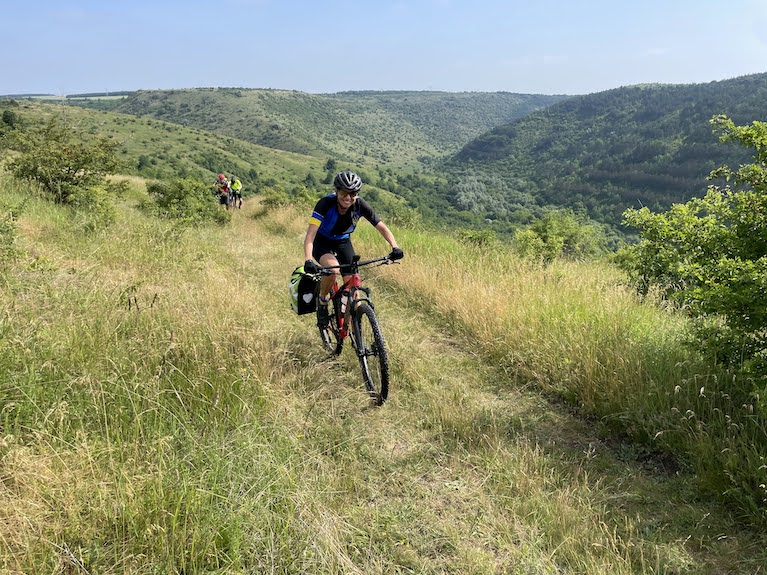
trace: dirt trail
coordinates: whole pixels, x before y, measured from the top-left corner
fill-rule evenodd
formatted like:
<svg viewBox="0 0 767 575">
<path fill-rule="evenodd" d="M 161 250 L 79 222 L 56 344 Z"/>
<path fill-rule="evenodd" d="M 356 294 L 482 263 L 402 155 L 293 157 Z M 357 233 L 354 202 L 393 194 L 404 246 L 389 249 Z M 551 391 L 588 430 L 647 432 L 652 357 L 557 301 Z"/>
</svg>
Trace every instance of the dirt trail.
<svg viewBox="0 0 767 575">
<path fill-rule="evenodd" d="M 268 217 L 254 218 L 256 207 L 247 204 L 232 220 L 232 266 L 242 274 L 244 288 L 273 299 L 276 318 L 264 318 L 286 331 L 285 347 L 278 352 L 300 366 L 291 377 L 274 383 L 284 391 L 283 422 L 296 437 L 307 438 L 304 456 L 312 460 L 316 473 L 334 476 L 340 493 L 322 499 L 340 530 L 365 531 L 370 529 L 399 550 L 398 563 L 423 572 L 506 573 L 548 572 L 629 573 L 683 572 L 710 573 L 759 573 L 749 560 L 761 544 L 729 524 L 721 509 L 691 501 L 686 478 L 666 462 L 643 457 L 641 449 L 605 438 L 598 424 L 575 417 L 565 406 L 551 402 L 514 382 L 511 376 L 485 363 L 466 340 L 443 333 L 425 313 L 399 301 L 394 292 L 371 280 L 376 306 L 389 347 L 392 364 L 391 399 L 381 408 L 370 408 L 363 392 L 357 363 L 350 350 L 331 360 L 321 351 L 311 316 L 295 317 L 287 306 L 287 280 L 294 266 L 300 264 L 303 225 L 284 224 Z"/>
</svg>

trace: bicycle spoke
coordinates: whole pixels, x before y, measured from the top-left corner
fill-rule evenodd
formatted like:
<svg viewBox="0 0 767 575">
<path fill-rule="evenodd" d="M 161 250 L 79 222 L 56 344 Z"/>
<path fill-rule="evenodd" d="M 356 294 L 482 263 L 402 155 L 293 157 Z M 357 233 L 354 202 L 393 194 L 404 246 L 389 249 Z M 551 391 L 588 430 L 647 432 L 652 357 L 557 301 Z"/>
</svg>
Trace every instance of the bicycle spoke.
<svg viewBox="0 0 767 575">
<path fill-rule="evenodd" d="M 372 308 L 367 303 L 360 303 L 355 313 L 355 344 L 366 388 L 377 405 L 381 405 L 386 399 L 388 395 L 389 377 L 389 371 L 388 356 L 385 344 L 378 320 Z"/>
</svg>

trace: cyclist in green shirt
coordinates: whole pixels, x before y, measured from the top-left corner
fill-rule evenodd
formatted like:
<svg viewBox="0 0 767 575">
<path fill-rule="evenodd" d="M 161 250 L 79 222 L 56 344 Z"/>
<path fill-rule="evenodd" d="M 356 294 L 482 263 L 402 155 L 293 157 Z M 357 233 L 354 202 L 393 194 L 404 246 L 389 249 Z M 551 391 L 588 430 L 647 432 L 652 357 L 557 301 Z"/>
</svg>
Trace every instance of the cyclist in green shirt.
<svg viewBox="0 0 767 575">
<path fill-rule="evenodd" d="M 230 188 L 233 194 L 234 200 L 234 204 L 240 209 L 242 205 L 242 183 L 237 177 L 233 176 L 232 177 Z"/>
</svg>

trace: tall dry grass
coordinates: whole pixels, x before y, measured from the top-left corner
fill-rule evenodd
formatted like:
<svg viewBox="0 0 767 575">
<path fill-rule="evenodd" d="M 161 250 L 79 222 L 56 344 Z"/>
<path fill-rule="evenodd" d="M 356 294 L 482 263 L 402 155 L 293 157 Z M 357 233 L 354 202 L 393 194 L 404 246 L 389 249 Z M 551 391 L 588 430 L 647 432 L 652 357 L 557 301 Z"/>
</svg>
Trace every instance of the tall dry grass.
<svg viewBox="0 0 767 575">
<path fill-rule="evenodd" d="M 599 417 L 618 433 L 630 436 L 648 450 L 673 453 L 699 475 L 700 488 L 733 505 L 740 519 L 760 525 L 767 525 L 767 464 L 767 423 L 758 417 L 748 382 L 740 385 L 739 376 L 712 364 L 687 344 L 688 320 L 683 314 L 663 306 L 661 301 L 640 301 L 617 270 L 606 263 L 557 261 L 547 266 L 521 259 L 501 246 L 478 246 L 431 234 L 403 231 L 399 241 L 408 248 L 408 264 L 385 275 L 403 298 L 431 311 L 450 332 L 462 334 L 466 342 L 490 361 L 502 368 L 514 385 L 529 385 L 563 399 L 586 415 Z M 367 242 L 375 242 L 374 234 L 367 233 Z"/>
<path fill-rule="evenodd" d="M 144 216 L 133 207 L 142 190 L 131 190 L 113 227 L 87 235 L 55 206 L 32 199 L 17 223 L 16 257 L 5 261 L 0 284 L 0 573 L 584 573 L 593 574 L 754 572 L 765 558 L 763 539 L 732 522 L 718 507 L 689 498 L 686 476 L 654 476 L 635 460 L 624 460 L 595 428 L 526 389 L 535 373 L 555 373 L 540 348 L 525 354 L 508 351 L 492 322 L 515 334 L 514 320 L 498 321 L 502 310 L 523 312 L 512 305 L 482 311 L 484 320 L 466 323 L 476 314 L 447 269 L 469 271 L 466 255 L 444 259 L 454 242 L 435 236 L 433 246 L 404 230 L 397 231 L 408 255 L 401 265 L 379 268 L 367 277 L 392 355 L 392 395 L 382 409 L 370 409 L 353 355 L 326 358 L 310 317 L 296 317 L 288 308 L 287 281 L 294 266 L 301 264 L 305 215 L 290 209 L 266 213 L 252 201 L 224 228 L 183 229 Z M 513 342 L 545 342 L 552 324 L 579 333 L 549 295 L 550 313 Z M 387 251 L 384 242 L 363 225 L 359 231 L 359 250 L 371 256 Z M 496 280 L 485 284 L 465 273 L 464 285 L 475 280 L 476 302 L 497 289 L 496 301 L 504 298 Z M 0 187 L 3 202 L 13 203 L 23 191 Z M 488 259 L 486 264 L 499 275 L 505 268 Z M 574 285 L 560 269 L 559 286 Z M 528 290 L 514 281 L 509 292 Z"/>
</svg>

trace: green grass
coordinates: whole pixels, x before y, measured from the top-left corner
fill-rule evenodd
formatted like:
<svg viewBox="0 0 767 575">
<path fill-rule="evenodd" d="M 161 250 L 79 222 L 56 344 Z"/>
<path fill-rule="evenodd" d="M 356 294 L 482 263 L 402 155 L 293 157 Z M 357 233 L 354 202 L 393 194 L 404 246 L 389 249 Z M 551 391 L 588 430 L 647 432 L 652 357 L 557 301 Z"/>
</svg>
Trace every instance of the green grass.
<svg viewBox="0 0 767 575">
<path fill-rule="evenodd" d="M 597 407 L 611 388 L 603 371 L 589 365 L 607 361 L 609 344 L 623 360 L 605 365 L 628 381 L 642 355 L 670 346 L 684 322 L 634 303 L 601 268 L 559 266 L 545 272 L 510 259 L 497 262 L 445 238 L 394 229 L 407 254 L 401 265 L 380 268 L 367 277 L 390 350 L 393 374 L 390 400 L 381 408 L 371 408 L 362 388 L 357 361 L 348 350 L 333 360 L 323 354 L 312 318 L 291 313 L 286 285 L 294 266 L 301 264 L 306 215 L 289 208 L 265 213 L 252 198 L 227 227 L 180 230 L 134 209 L 143 192 L 137 179 L 119 207 L 119 221 L 110 229 L 84 235 L 64 210 L 32 197 L 15 223 L 14 257 L 5 257 L 0 284 L 0 573 L 411 573 L 754 574 L 767 563 L 764 535 L 737 523 L 725 508 L 699 492 L 695 476 L 685 470 L 667 472 L 641 457 L 641 445 L 616 439 L 605 425 L 574 414 L 552 395 L 591 381 L 602 386 L 585 405 Z M 386 252 L 386 244 L 363 223 L 355 236 L 361 254 L 373 256 Z M 0 177 L 0 206 L 17 206 L 28 192 Z M 591 307 L 607 309 L 591 320 Z"/>
<path fill-rule="evenodd" d="M 503 368 L 519 385 L 531 385 L 568 402 L 585 415 L 599 417 L 612 431 L 642 443 L 649 452 L 669 452 L 679 456 L 680 463 L 689 465 L 698 475 L 700 489 L 725 497 L 742 519 L 764 525 L 767 475 L 764 464 L 767 428 L 748 389 L 750 384 L 704 360 L 685 345 L 688 325 L 685 316 L 663 309 L 651 300 L 639 305 L 633 293 L 624 286 L 624 278 L 608 265 L 559 262 L 545 268 L 524 261 L 502 249 L 468 248 L 453 240 L 412 232 L 400 241 L 409 246 L 410 253 L 427 261 L 426 267 L 391 274 L 401 296 L 431 310 L 449 331 L 471 339 L 486 359 Z"/>
<path fill-rule="evenodd" d="M 194 128 L 150 118 L 37 102 L 25 101 L 9 108 L 29 125 L 44 122 L 52 116 L 58 117 L 67 125 L 87 133 L 101 134 L 121 142 L 118 158 L 125 164 L 126 172 L 148 178 L 165 179 L 179 177 L 193 177 L 205 182 L 213 182 L 214 175 L 222 171 L 239 176 L 245 184 L 245 193 L 252 193 L 266 179 L 272 179 L 285 185 L 295 185 L 303 181 L 310 172 L 319 181 L 325 177 L 324 167 L 325 159 L 273 149 Z M 142 167 L 138 169 L 139 161 L 144 156 Z"/>
</svg>

